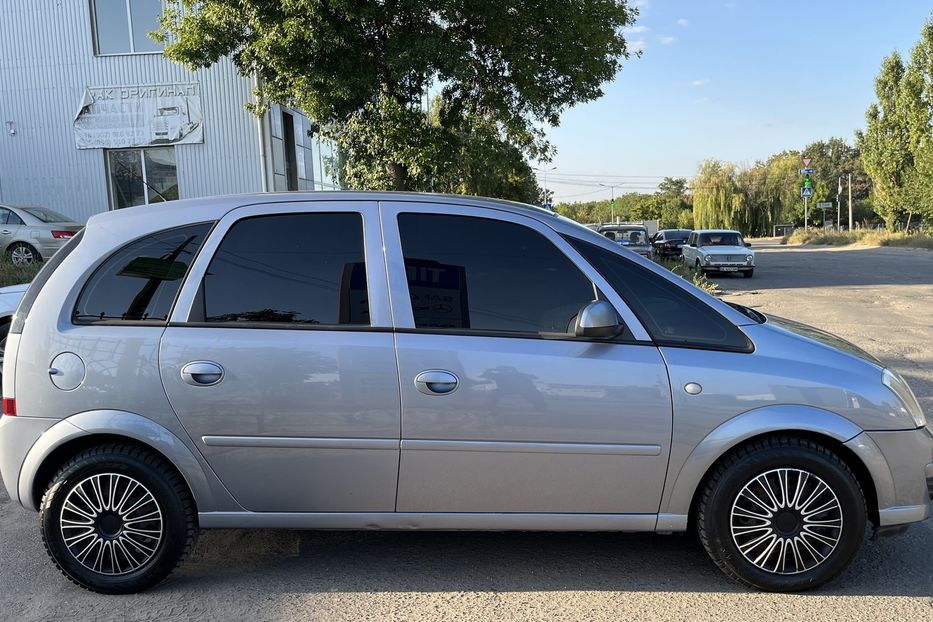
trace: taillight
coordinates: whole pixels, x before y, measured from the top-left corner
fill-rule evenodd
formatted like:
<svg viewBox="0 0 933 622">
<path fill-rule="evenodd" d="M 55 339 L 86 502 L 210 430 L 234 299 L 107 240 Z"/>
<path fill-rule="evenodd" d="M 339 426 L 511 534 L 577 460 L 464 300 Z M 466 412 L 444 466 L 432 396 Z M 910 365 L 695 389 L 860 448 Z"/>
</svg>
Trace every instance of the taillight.
<svg viewBox="0 0 933 622">
<path fill-rule="evenodd" d="M 75 232 L 70 231 L 54 230 L 51 233 L 54 239 L 69 239 L 75 235 Z"/>
<path fill-rule="evenodd" d="M 2 410 L 4 415 L 12 417 L 16 415 L 16 402 L 15 398 L 10 398 L 4 397 L 2 400 Z"/>
</svg>

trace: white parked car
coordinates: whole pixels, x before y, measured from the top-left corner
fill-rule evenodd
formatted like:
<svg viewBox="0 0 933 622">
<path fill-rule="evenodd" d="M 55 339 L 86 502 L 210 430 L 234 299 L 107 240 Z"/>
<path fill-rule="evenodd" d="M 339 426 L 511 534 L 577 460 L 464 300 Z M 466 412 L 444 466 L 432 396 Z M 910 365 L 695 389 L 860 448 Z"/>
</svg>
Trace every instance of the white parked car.
<svg viewBox="0 0 933 622">
<path fill-rule="evenodd" d="M 733 230 L 698 230 L 691 233 L 682 249 L 682 259 L 686 265 L 690 266 L 698 273 L 711 273 L 716 272 L 727 273 L 740 272 L 745 277 L 749 278 L 753 276 L 755 265 L 755 253 L 748 248 L 752 245 L 745 242 L 741 233 Z"/>
</svg>

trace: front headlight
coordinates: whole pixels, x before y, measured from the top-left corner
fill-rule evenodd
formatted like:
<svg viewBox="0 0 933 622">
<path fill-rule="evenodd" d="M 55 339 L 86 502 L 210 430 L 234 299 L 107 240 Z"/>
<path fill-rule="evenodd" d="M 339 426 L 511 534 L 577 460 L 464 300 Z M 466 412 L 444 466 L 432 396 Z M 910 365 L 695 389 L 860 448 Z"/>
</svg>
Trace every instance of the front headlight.
<svg viewBox="0 0 933 622">
<path fill-rule="evenodd" d="M 747 255 L 745 261 L 747 265 L 752 265 L 754 257 L 752 256 L 754 255 Z"/>
<path fill-rule="evenodd" d="M 918 427 L 922 427 L 926 425 L 925 416 L 917 399 L 908 385 L 898 373 L 892 370 L 884 369 L 882 376 L 883 384 L 889 388 L 898 398 L 904 411 L 910 415 Z"/>
<path fill-rule="evenodd" d="M 704 263 L 707 265 L 709 265 L 712 263 L 711 258 L 711 256 L 707 255 L 704 259 Z"/>
</svg>

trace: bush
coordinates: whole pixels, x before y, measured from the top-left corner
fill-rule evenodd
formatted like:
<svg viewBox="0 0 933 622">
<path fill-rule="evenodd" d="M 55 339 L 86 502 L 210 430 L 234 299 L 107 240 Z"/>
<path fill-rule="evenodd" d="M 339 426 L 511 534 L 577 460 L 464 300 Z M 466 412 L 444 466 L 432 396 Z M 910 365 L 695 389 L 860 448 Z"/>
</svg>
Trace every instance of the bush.
<svg viewBox="0 0 933 622">
<path fill-rule="evenodd" d="M 711 294 L 717 294 L 719 290 L 719 285 L 709 280 L 706 275 L 702 273 L 698 274 L 679 259 L 663 258 L 656 258 L 655 262 L 671 271 L 681 277 L 691 282 L 698 287 Z"/>
<path fill-rule="evenodd" d="M 0 261 L 0 287 L 5 287 L 7 286 L 31 282 L 41 268 L 42 263 L 34 263 L 27 266 L 19 267 L 12 265 L 7 259 Z"/>
<path fill-rule="evenodd" d="M 903 232 L 891 233 L 883 230 L 865 229 L 842 232 L 825 231 L 821 229 L 812 229 L 805 231 L 801 229 L 782 239 L 782 244 L 804 244 L 840 246 L 854 244 L 870 246 L 896 246 L 933 249 L 933 235 L 926 233 L 916 233 L 912 234 Z"/>
</svg>

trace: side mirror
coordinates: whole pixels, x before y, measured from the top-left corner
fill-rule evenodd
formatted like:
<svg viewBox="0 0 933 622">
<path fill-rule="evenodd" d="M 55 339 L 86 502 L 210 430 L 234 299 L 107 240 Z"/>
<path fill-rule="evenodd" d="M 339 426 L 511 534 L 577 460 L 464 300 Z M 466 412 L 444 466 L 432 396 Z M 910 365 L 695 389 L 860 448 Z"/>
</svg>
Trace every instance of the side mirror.
<svg viewBox="0 0 933 622">
<path fill-rule="evenodd" d="M 609 339 L 615 337 L 623 332 L 624 328 L 614 307 L 607 301 L 597 300 L 589 303 L 579 310 L 574 326 L 574 334 L 578 337 L 586 337 L 604 339 Z"/>
<path fill-rule="evenodd" d="M 752 245 L 751 243 L 747 242 L 746 241 L 745 246 L 746 248 L 750 248 Z"/>
</svg>

